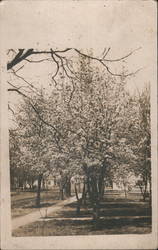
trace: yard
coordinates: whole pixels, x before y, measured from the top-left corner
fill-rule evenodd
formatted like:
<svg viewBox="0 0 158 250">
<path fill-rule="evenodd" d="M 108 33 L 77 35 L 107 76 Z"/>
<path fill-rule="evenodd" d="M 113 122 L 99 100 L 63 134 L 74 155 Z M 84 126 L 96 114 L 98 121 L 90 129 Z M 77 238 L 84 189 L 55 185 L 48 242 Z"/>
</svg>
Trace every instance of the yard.
<svg viewBox="0 0 158 250">
<path fill-rule="evenodd" d="M 23 226 L 13 231 L 13 236 L 53 236 L 76 235 L 90 235 L 113 234 L 142 234 L 151 232 L 151 209 L 148 202 L 144 202 L 140 200 L 140 194 L 129 193 L 128 197 L 126 200 L 123 193 L 115 193 L 110 191 L 105 194 L 104 199 L 100 206 L 100 218 L 97 222 L 92 220 L 91 214 L 91 210 L 88 205 L 81 209 L 80 216 L 76 215 L 76 201 L 63 207 L 61 211 L 51 214 L 46 218 L 40 219 L 36 222 Z"/>
<path fill-rule="evenodd" d="M 35 206 L 36 194 L 36 192 L 26 191 L 18 191 L 16 192 L 12 192 L 11 195 L 11 212 L 12 218 L 13 218 L 25 215 L 40 209 Z M 54 190 L 42 191 L 41 194 L 41 207 L 46 207 L 51 206 L 57 203 L 59 199 L 59 192 L 57 188 L 52 189 Z"/>
</svg>

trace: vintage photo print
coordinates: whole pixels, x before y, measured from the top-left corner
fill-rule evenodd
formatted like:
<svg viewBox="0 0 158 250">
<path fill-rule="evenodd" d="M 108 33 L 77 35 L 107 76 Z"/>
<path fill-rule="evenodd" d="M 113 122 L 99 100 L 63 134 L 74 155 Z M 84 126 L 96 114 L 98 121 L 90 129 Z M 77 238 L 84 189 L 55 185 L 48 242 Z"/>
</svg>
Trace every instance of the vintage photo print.
<svg viewBox="0 0 158 250">
<path fill-rule="evenodd" d="M 105 0 L 53 1 L 43 0 L 9 1 L 0 2 L 1 20 L 1 89 L 1 225 L 1 249 L 156 249 L 157 245 L 157 93 L 156 70 L 156 1 L 130 0 Z"/>
</svg>

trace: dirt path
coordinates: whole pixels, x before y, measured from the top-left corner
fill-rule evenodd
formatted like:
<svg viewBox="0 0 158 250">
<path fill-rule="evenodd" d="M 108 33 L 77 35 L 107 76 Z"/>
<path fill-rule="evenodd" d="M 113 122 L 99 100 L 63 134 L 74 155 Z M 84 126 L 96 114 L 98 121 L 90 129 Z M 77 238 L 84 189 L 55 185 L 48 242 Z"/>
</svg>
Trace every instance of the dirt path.
<svg viewBox="0 0 158 250">
<path fill-rule="evenodd" d="M 63 208 L 63 206 L 71 203 L 75 201 L 76 201 L 76 197 L 72 197 L 68 199 L 60 202 L 57 204 L 56 205 L 45 208 L 40 208 L 38 211 L 34 212 L 31 213 L 24 216 L 18 217 L 13 219 L 12 222 L 12 230 L 14 230 L 20 227 L 21 226 L 34 222 L 43 217 L 45 217 L 49 214 L 53 212 L 59 211 L 59 210 Z"/>
</svg>

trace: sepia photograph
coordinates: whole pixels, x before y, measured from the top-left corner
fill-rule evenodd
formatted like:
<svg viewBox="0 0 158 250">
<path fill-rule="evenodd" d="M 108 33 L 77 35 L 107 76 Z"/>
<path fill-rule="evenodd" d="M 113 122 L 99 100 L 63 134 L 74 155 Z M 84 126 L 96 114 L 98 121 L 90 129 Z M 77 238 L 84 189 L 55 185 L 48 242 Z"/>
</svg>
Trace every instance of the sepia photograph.
<svg viewBox="0 0 158 250">
<path fill-rule="evenodd" d="M 2 19 L 1 32 L 3 36 L 1 48 L 3 60 L 1 60 L 1 96 L 3 112 L 1 108 L 1 131 L 2 145 L 1 149 L 2 211 L 1 220 L 2 238 L 5 242 L 3 249 L 61 249 L 156 249 L 157 241 L 157 173 L 157 101 L 156 70 L 156 2 L 151 0 L 147 1 L 137 0 L 94 1 L 9 1 L 2 1 L 1 7 Z M 55 240 L 51 246 L 51 239 Z"/>
</svg>

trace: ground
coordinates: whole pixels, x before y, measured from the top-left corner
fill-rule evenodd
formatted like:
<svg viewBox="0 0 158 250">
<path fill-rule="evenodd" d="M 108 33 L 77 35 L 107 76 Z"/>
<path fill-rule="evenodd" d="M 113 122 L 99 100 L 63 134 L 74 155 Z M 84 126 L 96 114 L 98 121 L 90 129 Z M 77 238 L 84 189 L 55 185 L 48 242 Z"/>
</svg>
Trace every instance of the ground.
<svg viewBox="0 0 158 250">
<path fill-rule="evenodd" d="M 11 212 L 12 218 L 13 218 L 25 215 L 35 211 L 39 209 L 35 206 L 36 195 L 36 192 L 30 192 L 32 191 L 25 192 L 27 191 L 22 191 L 20 192 L 12 192 L 11 195 Z M 59 200 L 59 194 L 58 189 L 53 188 L 55 189 L 47 191 L 42 191 L 41 194 L 41 207 L 45 207 L 55 205 Z"/>
<path fill-rule="evenodd" d="M 151 232 L 151 210 L 148 202 L 140 201 L 140 195 L 136 194 L 129 194 L 127 199 L 124 198 L 122 193 L 112 193 L 110 192 L 105 194 L 104 200 L 101 204 L 100 215 L 100 220 L 96 222 L 92 220 L 91 211 L 89 206 L 82 208 L 80 216 L 76 215 L 76 202 L 69 204 L 64 206 L 63 209 L 55 213 L 51 214 L 45 219 L 40 219 L 36 222 L 23 226 L 13 231 L 13 236 L 52 236 L 75 235 L 90 235 L 113 234 L 142 234 Z"/>
</svg>

